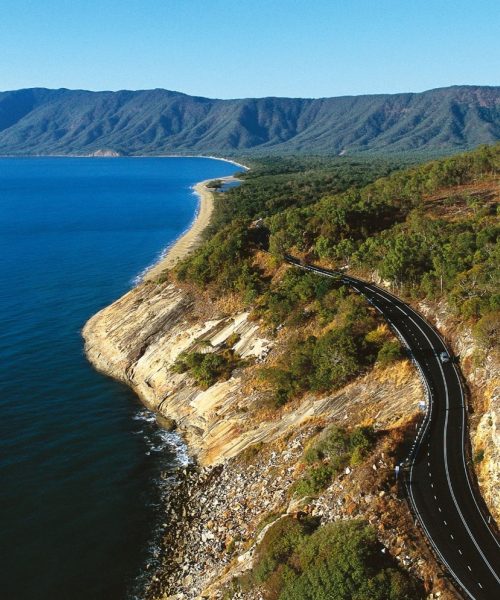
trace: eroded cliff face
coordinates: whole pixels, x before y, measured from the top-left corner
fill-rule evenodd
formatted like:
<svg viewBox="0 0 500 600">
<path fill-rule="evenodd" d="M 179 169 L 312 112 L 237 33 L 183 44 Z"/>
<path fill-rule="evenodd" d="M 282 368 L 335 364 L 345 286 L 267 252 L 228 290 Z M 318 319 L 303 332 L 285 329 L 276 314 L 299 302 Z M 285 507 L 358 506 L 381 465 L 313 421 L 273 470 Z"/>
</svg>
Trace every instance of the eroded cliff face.
<svg viewBox="0 0 500 600">
<path fill-rule="evenodd" d="M 172 284 L 144 283 L 90 319 L 83 331 L 87 356 L 96 369 L 129 385 L 150 409 L 174 419 L 189 445 L 191 451 L 201 464 L 214 464 L 236 455 L 251 444 L 275 439 L 312 420 L 333 418 L 350 423 L 353 417 L 357 420 L 364 415 L 367 421 L 386 427 L 399 423 L 413 413 L 422 397 L 420 383 L 412 367 L 405 363 L 396 372 L 376 371 L 355 381 L 341 390 L 321 398 L 309 395 L 277 415 L 272 413 L 254 418 L 253 409 L 262 393 L 255 384 L 255 365 L 264 363 L 273 351 L 274 342 L 266 337 L 257 323 L 249 321 L 247 312 L 220 313 L 215 304 L 209 306 Z M 188 374 L 176 374 L 170 369 L 181 352 L 205 346 L 217 347 L 235 333 L 238 340 L 233 349 L 248 363 L 246 367 L 235 371 L 229 380 L 217 383 L 206 390 L 200 390 Z"/>
<path fill-rule="evenodd" d="M 211 303 L 171 284 L 143 283 L 93 317 L 83 329 L 87 356 L 97 369 L 131 386 L 150 409 L 175 420 L 192 453 L 205 468 L 185 482 L 171 498 L 173 505 L 164 507 L 169 526 L 163 549 L 162 567 L 153 575 L 148 598 L 195 598 L 199 597 L 222 598 L 232 579 L 251 569 L 254 550 L 259 541 L 259 524 L 265 515 L 296 510 L 289 498 L 291 485 L 300 477 L 303 467 L 300 458 L 308 439 L 321 427 L 334 423 L 349 427 L 366 423 L 398 437 L 406 425 L 412 432 L 423 390 L 415 370 L 407 360 L 387 368 L 377 367 L 338 391 L 320 397 L 309 394 L 278 411 L 264 410 L 260 402 L 263 391 L 255 381 L 255 366 L 271 363 L 279 349 L 281 332 L 273 340 L 244 311 L 219 309 L 220 303 Z M 315 500 L 300 504 L 302 510 L 321 517 L 323 521 L 360 517 L 378 525 L 381 538 L 393 555 L 420 578 L 427 578 L 421 566 L 433 559 L 425 555 L 425 547 L 413 544 L 404 529 L 412 526 L 412 521 L 394 487 L 393 467 L 395 459 L 385 449 L 377 460 L 354 470 L 360 480 L 355 486 L 351 469 Z M 230 379 L 201 390 L 187 373 L 175 373 L 171 368 L 181 351 L 218 347 L 231 339 L 236 341 L 232 347 L 246 362 L 246 366 L 235 371 Z M 389 483 L 367 483 L 371 473 L 380 473 Z M 391 515 L 396 509 L 404 518 L 395 529 L 391 523 Z M 261 597 L 250 592 L 240 598 Z"/>
<path fill-rule="evenodd" d="M 214 314 L 214 318 L 201 318 L 194 314 L 194 301 L 188 294 L 169 284 L 143 283 L 116 302 L 95 315 L 84 327 L 85 350 L 90 361 L 98 370 L 127 384 L 133 388 L 148 408 L 175 420 L 188 442 L 192 453 L 203 463 L 236 453 L 240 444 L 245 444 L 247 426 L 245 415 L 240 406 L 241 395 L 240 382 L 241 376 L 237 375 L 204 391 L 200 390 L 187 374 L 176 374 L 170 369 L 180 353 L 203 343 L 216 347 L 235 332 L 240 340 L 234 346 L 242 358 L 258 360 L 268 352 L 269 342 L 258 335 L 258 326 L 248 321 L 246 312 L 224 317 Z"/>
<path fill-rule="evenodd" d="M 175 564 L 176 570 L 162 569 L 154 581 L 150 597 L 163 598 L 177 592 L 192 599 L 203 590 L 209 590 L 207 597 L 218 598 L 227 582 L 253 564 L 247 550 L 257 544 L 256 525 L 263 512 L 287 512 L 288 490 L 301 469 L 299 457 L 305 443 L 316 427 L 331 423 L 342 425 L 371 424 L 376 430 L 400 432 L 417 418 L 419 401 L 425 397 L 416 371 L 407 360 L 384 368 L 378 366 L 341 389 L 320 397 L 308 394 L 279 411 L 262 410 L 262 389 L 256 383 L 256 370 L 262 365 L 271 364 L 279 349 L 281 333 L 272 337 L 248 317 L 249 313 L 231 307 L 231 302 L 213 302 L 171 284 L 145 282 L 94 316 L 83 329 L 87 357 L 97 369 L 129 385 L 150 409 L 175 421 L 188 444 L 192 455 L 210 470 L 198 477 L 188 495 L 204 501 L 192 503 L 190 525 L 184 524 L 184 497 L 177 527 L 179 536 L 166 547 L 165 565 Z M 420 305 L 420 309 L 452 343 L 471 391 L 470 404 L 473 410 L 470 419 L 473 457 L 483 457 L 476 465 L 483 496 L 497 520 L 500 513 L 500 487 L 498 469 L 500 449 L 498 390 L 498 357 L 476 348 L 470 330 L 456 324 L 444 306 Z M 454 597 L 453 590 L 435 587 L 437 569 L 431 557 L 426 555 L 425 543 L 413 529 L 408 517 L 403 528 L 387 516 L 394 510 L 403 515 L 397 496 L 388 496 L 390 502 L 365 507 L 364 494 L 372 498 L 390 488 L 373 486 L 357 496 L 353 488 L 334 482 L 318 500 L 320 504 L 336 485 L 340 486 L 328 503 L 336 502 L 337 509 L 328 518 L 338 519 L 359 516 L 380 524 L 380 537 L 394 555 L 426 583 L 427 590 L 444 592 L 443 597 Z M 233 349 L 247 362 L 227 379 L 202 391 L 188 374 L 174 373 L 172 367 L 180 353 L 188 350 L 209 351 L 227 344 L 232 339 Z M 259 455 L 242 467 L 241 458 L 256 448 L 269 448 L 270 460 L 262 465 Z M 388 474 L 393 470 L 393 459 L 382 459 Z M 401 554 L 401 547 L 408 549 L 417 537 L 421 541 L 409 552 Z M 230 553 L 227 549 L 238 538 L 243 540 Z M 213 483 L 209 489 L 202 486 L 207 476 Z M 307 510 L 314 512 L 316 504 L 310 501 Z M 179 579 L 179 564 L 187 575 Z M 342 489 L 349 492 L 348 503 L 344 498 Z M 285 448 L 282 455 L 271 448 Z M 212 469 L 219 464 L 223 474 Z M 372 506 L 380 507 L 375 513 L 370 512 Z M 241 475 L 241 468 L 252 475 Z"/>
<path fill-rule="evenodd" d="M 203 469 L 187 478 L 165 508 L 165 519 L 171 524 L 167 529 L 161 568 L 154 574 L 147 598 L 223 598 L 232 580 L 253 567 L 253 553 L 262 536 L 260 523 L 266 516 L 305 511 L 325 522 L 360 517 L 377 526 L 379 538 L 401 564 L 426 583 L 427 590 L 443 590 L 436 566 L 397 491 L 394 475 L 395 452 L 403 431 L 413 435 L 423 390 L 415 369 L 406 359 L 384 368 L 376 367 L 340 390 L 318 397 L 310 393 L 279 411 L 261 410 L 261 391 L 255 376 L 258 367 L 272 362 L 280 344 L 280 334 L 272 338 L 243 311 L 220 309 L 221 303 L 205 301 L 171 284 L 143 283 L 92 318 L 83 329 L 87 356 L 97 369 L 131 386 L 150 409 L 174 419 Z M 320 428 L 333 423 L 350 427 L 367 423 L 385 434 L 376 454 L 359 466 L 348 470 L 315 499 L 304 499 L 298 507 L 290 497 L 291 484 L 299 478 L 304 468 L 301 457 L 308 440 Z M 248 362 L 227 380 L 217 383 L 206 390 L 200 390 L 188 374 L 175 373 L 171 368 L 181 351 L 226 346 L 229 338 L 237 341 L 232 348 Z M 258 591 L 232 597 L 251 599 L 262 597 Z M 449 589 L 441 598 L 455 597 Z"/>
</svg>

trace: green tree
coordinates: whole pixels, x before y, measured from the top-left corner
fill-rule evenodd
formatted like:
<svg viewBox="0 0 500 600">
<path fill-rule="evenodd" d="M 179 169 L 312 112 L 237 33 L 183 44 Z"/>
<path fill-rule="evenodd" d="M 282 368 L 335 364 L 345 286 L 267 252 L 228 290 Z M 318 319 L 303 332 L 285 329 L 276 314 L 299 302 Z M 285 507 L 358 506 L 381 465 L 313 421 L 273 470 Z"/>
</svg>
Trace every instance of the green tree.
<svg viewBox="0 0 500 600">
<path fill-rule="evenodd" d="M 307 538 L 297 553 L 299 568 L 295 577 L 289 577 L 282 590 L 278 600 L 402 600 L 424 598 L 423 592 L 392 560 L 381 553 L 374 529 L 359 521 L 351 521 L 328 524 L 318 529 Z"/>
</svg>

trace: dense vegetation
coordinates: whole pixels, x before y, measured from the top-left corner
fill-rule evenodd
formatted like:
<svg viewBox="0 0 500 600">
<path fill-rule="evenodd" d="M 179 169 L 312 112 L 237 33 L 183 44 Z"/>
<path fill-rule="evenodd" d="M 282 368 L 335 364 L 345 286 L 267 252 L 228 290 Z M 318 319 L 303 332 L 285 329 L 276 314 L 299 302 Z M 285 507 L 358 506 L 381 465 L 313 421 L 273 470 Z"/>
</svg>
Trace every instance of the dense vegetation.
<svg viewBox="0 0 500 600">
<path fill-rule="evenodd" d="M 341 192 L 353 187 L 359 187 L 402 166 L 401 160 L 377 160 L 309 158 L 265 159 L 254 161 L 252 171 L 242 175 L 246 184 L 217 195 L 214 214 L 206 244 L 178 267 L 178 278 L 182 281 L 191 281 L 202 286 L 211 285 L 218 293 L 232 291 L 240 292 L 247 303 L 252 303 L 267 287 L 252 259 L 253 253 L 263 242 L 260 230 L 249 228 L 253 220 L 274 215 L 292 207 L 311 204 L 324 195 Z"/>
<path fill-rule="evenodd" d="M 399 291 L 417 297 L 444 298 L 465 318 L 479 318 L 499 308 L 498 279 L 499 251 L 498 238 L 499 226 L 497 213 L 498 199 L 489 192 L 482 194 L 480 183 L 498 174 L 500 163 L 500 145 L 492 147 L 483 147 L 474 152 L 435 162 L 393 174 L 361 189 L 352 189 L 342 194 L 326 197 L 314 205 L 291 209 L 268 219 L 271 235 L 270 247 L 277 256 L 290 249 L 308 253 L 312 259 L 320 259 L 339 266 L 346 266 L 362 271 L 377 271 L 381 277 L 391 282 Z"/>
<path fill-rule="evenodd" d="M 52 90 L 37 88 L 0 93 L 0 154 L 45 154 L 90 153 L 100 149 L 109 149 L 126 154 L 210 154 L 240 156 L 251 154 L 356 154 L 368 152 L 441 154 L 492 142 L 500 137 L 499 87 L 457 86 L 418 93 L 313 99 L 275 98 L 221 100 L 198 97 L 161 89 L 137 91 L 97 92 L 64 89 Z"/>
<path fill-rule="evenodd" d="M 302 329 L 307 324 L 315 326 L 319 331 L 319 335 L 297 335 L 290 338 L 280 360 L 276 365 L 261 369 L 260 375 L 273 392 L 271 403 L 275 406 L 280 406 L 305 391 L 322 392 L 339 388 L 378 359 L 385 364 L 400 357 L 400 347 L 391 337 L 387 329 L 380 326 L 372 311 L 363 299 L 349 293 L 348 289 L 331 279 L 321 278 L 310 273 L 289 269 L 281 280 L 259 298 L 254 314 L 275 325 L 283 323 Z"/>
<path fill-rule="evenodd" d="M 256 584 L 262 586 L 268 600 L 391 600 L 416 599 L 424 596 L 423 591 L 386 553 L 382 553 L 374 529 L 361 521 L 338 522 L 317 527 L 317 522 L 311 518 L 295 519 L 289 515 L 281 518 L 269 528 L 256 552 L 255 567 L 248 581 L 243 581 L 241 585 Z"/>
<path fill-rule="evenodd" d="M 216 217 L 205 244 L 177 268 L 177 278 L 202 286 L 215 296 L 230 290 L 238 294 L 242 304 L 250 306 L 251 316 L 279 336 L 282 351 L 258 370 L 261 385 L 269 392 L 267 408 L 276 409 L 308 392 L 323 393 L 339 388 L 377 361 L 385 365 L 401 357 L 401 347 L 368 304 L 340 282 L 341 278 L 323 278 L 284 264 L 285 253 L 370 277 L 379 274 L 401 295 L 411 299 L 446 302 L 459 320 L 470 322 L 477 340 L 486 348 L 495 344 L 500 330 L 498 186 L 500 148 L 499 144 L 464 154 L 407 168 L 381 161 L 368 165 L 360 161 L 345 161 L 310 158 L 303 161 L 304 173 L 299 169 L 301 159 L 269 159 L 255 165 L 241 188 L 216 195 Z M 424 597 L 423 590 L 380 548 L 374 529 L 357 520 L 320 525 L 316 518 L 273 515 L 274 521 L 257 546 L 253 571 L 235 582 L 233 591 L 257 586 L 268 600 L 394 600 Z M 377 440 L 372 428 L 362 427 L 350 430 L 331 425 L 323 431 L 304 449 L 300 475 L 289 491 L 297 497 L 318 495 L 340 472 L 365 460 Z M 257 446 L 247 451 L 253 455 L 260 450 Z M 482 461 L 481 451 L 473 459 Z"/>
<path fill-rule="evenodd" d="M 313 203 L 325 195 L 338 193 L 353 187 L 361 187 L 403 166 L 410 161 L 399 158 L 388 159 L 376 158 L 352 158 L 298 157 L 280 158 L 268 156 L 257 161 L 252 161 L 250 170 L 240 175 L 246 184 L 233 189 L 230 194 L 223 194 L 218 197 L 217 208 L 212 226 L 212 231 L 237 219 L 253 219 L 270 216 L 294 206 L 305 206 Z"/>
<path fill-rule="evenodd" d="M 461 318 L 475 320 L 477 334 L 484 340 L 497 321 L 491 315 L 500 309 L 499 293 L 498 194 L 495 190 L 495 178 L 499 174 L 500 148 L 499 144 L 480 148 L 473 152 L 398 171 L 362 187 L 354 185 L 337 194 L 326 190 L 326 169 L 323 165 L 315 171 L 319 179 L 318 192 L 300 188 L 301 175 L 296 173 L 287 202 L 283 187 L 284 175 L 258 175 L 258 169 L 241 189 L 227 192 L 217 209 L 216 232 L 199 252 L 180 266 L 179 277 L 222 290 L 238 290 L 246 301 L 257 305 L 260 312 L 268 312 L 270 321 L 281 322 L 285 315 L 298 314 L 312 297 L 298 288 L 293 277 L 284 280 L 264 278 L 252 258 L 259 244 L 258 229 L 249 229 L 250 219 L 263 216 L 270 233 L 269 247 L 278 264 L 287 251 L 336 267 L 347 267 L 363 274 L 377 272 L 397 289 L 398 293 L 416 298 L 445 299 Z M 373 171 L 358 171 L 353 178 L 361 184 L 377 170 L 373 164 Z M 378 164 L 382 172 L 390 167 L 386 164 Z M 354 174 L 360 167 L 352 164 Z"/>
</svg>

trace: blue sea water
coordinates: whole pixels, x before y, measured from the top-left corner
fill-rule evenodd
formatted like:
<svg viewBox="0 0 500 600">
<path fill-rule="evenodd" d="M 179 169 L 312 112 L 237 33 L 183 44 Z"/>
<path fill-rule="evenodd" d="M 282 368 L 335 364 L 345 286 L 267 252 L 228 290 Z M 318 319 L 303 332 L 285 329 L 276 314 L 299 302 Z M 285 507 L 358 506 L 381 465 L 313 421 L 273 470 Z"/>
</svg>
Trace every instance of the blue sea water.
<svg viewBox="0 0 500 600">
<path fill-rule="evenodd" d="M 0 163 L 0 471 L 0 597 L 5 600 L 111 600 L 139 596 L 147 562 L 153 561 L 161 497 L 160 474 L 174 469 L 184 458 L 175 437 L 160 431 L 129 389 L 93 371 L 83 355 L 81 329 L 87 318 L 129 289 L 135 277 L 156 259 L 164 248 L 189 227 L 199 202 L 190 187 L 199 180 L 229 175 L 240 169 L 231 163 L 203 158 L 128 158 L 106 159 L 64 158 L 1 158 Z"/>
</svg>

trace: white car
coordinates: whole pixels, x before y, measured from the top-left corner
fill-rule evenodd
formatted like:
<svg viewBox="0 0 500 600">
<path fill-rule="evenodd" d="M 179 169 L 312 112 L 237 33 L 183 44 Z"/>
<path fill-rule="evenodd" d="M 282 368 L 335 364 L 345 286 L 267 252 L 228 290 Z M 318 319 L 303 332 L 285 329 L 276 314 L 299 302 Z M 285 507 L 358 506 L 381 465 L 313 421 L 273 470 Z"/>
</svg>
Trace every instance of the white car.
<svg viewBox="0 0 500 600">
<path fill-rule="evenodd" d="M 444 351 L 439 354 L 440 361 L 443 363 L 448 363 L 450 360 L 450 358 L 447 352 L 445 351 Z"/>
</svg>

